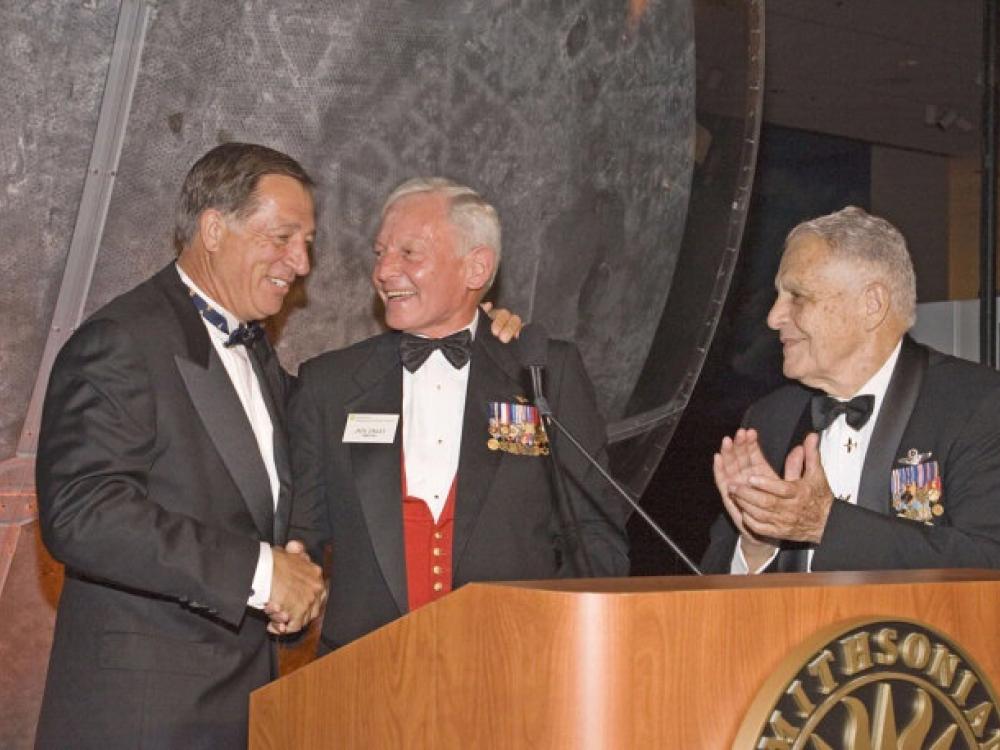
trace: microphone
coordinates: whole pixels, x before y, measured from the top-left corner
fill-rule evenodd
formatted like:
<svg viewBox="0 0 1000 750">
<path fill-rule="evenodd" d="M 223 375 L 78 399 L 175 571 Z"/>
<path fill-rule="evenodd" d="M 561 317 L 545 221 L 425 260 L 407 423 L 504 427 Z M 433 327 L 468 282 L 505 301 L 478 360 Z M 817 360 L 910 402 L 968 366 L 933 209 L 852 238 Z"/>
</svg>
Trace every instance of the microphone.
<svg viewBox="0 0 1000 750">
<path fill-rule="evenodd" d="M 534 323 L 524 326 L 517 340 L 521 365 L 529 370 L 536 408 L 543 417 L 551 415 L 551 410 L 543 395 L 542 384 L 542 373 L 547 363 L 548 337 L 546 329 L 541 324 Z"/>
<path fill-rule="evenodd" d="M 533 323 L 525 326 L 520 333 L 518 341 L 522 366 L 529 370 L 535 398 L 535 404 L 548 426 L 554 426 L 599 473 L 611 486 L 640 516 L 655 533 L 659 536 L 693 573 L 700 576 L 702 572 L 665 531 L 657 524 L 624 487 L 615 480 L 600 463 L 555 416 L 542 391 L 542 372 L 547 362 L 548 336 L 544 326 Z M 562 479 L 550 437 L 550 449 L 556 475 Z M 569 506 L 575 523 L 576 520 L 572 507 Z"/>
</svg>

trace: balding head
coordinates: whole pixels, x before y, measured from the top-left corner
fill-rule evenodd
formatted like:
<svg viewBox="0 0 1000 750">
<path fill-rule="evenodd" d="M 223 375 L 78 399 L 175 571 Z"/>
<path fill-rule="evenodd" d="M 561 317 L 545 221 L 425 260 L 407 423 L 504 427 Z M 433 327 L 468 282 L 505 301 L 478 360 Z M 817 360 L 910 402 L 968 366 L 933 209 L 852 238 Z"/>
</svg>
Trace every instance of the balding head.
<svg viewBox="0 0 1000 750">
<path fill-rule="evenodd" d="M 851 206 L 833 214 L 802 223 L 789 232 L 776 281 L 777 298 L 769 314 L 767 324 L 778 333 L 783 346 L 783 371 L 786 376 L 839 397 L 851 397 L 881 368 L 915 318 L 915 283 L 912 265 L 902 236 L 891 224 Z"/>
<path fill-rule="evenodd" d="M 786 248 L 796 239 L 807 233 L 817 236 L 826 243 L 833 258 L 845 260 L 855 266 L 858 272 L 884 283 L 890 291 L 892 310 L 905 331 L 913 326 L 916 315 L 916 280 L 911 258 L 904 238 L 898 229 L 885 219 L 872 215 L 857 207 L 849 206 L 836 212 L 803 222 L 792 229 L 786 240 Z"/>
</svg>

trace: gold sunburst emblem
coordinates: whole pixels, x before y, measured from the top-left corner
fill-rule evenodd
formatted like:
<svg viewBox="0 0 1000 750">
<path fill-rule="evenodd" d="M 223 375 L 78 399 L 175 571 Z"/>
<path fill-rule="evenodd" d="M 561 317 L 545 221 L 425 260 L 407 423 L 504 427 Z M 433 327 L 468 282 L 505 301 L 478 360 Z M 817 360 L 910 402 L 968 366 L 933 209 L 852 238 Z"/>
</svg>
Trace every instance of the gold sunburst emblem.
<svg viewBox="0 0 1000 750">
<path fill-rule="evenodd" d="M 842 623 L 821 631 L 794 650 L 759 692 L 741 726 L 733 746 L 736 750 L 1000 750 L 1000 711 L 993 688 L 978 666 L 952 641 L 926 625 L 912 620 L 869 618 Z"/>
</svg>

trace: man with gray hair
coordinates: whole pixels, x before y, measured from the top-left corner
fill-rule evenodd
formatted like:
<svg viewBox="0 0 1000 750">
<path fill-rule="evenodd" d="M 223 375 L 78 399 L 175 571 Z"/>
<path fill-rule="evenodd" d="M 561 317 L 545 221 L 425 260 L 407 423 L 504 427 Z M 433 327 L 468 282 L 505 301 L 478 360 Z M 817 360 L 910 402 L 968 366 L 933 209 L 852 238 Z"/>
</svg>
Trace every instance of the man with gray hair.
<svg viewBox="0 0 1000 750">
<path fill-rule="evenodd" d="M 996 371 L 945 355 L 914 342 L 907 334 L 915 319 L 915 276 L 903 236 L 888 222 L 853 206 L 796 226 L 789 235 L 776 279 L 777 298 L 766 321 L 781 336 L 784 375 L 795 381 L 752 405 L 735 437 L 725 437 L 712 465 L 725 512 L 712 528 L 712 540 L 701 565 L 706 571 L 739 573 L 957 567 L 1000 568 L 1000 375 Z"/>
<path fill-rule="evenodd" d="M 547 438 L 527 397 L 530 391 L 514 349 L 483 333 L 488 322 L 477 307 L 495 277 L 500 255 L 500 225 L 496 210 L 470 188 L 442 178 L 418 178 L 401 184 L 387 199 L 374 245 L 373 286 L 385 306 L 385 320 L 391 331 L 304 363 L 290 407 L 294 493 L 291 534 L 302 539 L 313 556 L 331 541 L 333 553 L 328 608 L 320 640 L 322 653 L 346 644 L 469 581 L 534 579 L 585 574 L 572 561 L 576 541 L 555 508 L 547 462 Z M 595 575 L 627 575 L 626 512 L 579 456 L 567 451 L 561 456 L 584 547 Z M 569 343 L 552 341 L 549 346 L 547 390 L 554 408 L 591 452 L 602 452 L 606 433 L 578 352 Z"/>
</svg>

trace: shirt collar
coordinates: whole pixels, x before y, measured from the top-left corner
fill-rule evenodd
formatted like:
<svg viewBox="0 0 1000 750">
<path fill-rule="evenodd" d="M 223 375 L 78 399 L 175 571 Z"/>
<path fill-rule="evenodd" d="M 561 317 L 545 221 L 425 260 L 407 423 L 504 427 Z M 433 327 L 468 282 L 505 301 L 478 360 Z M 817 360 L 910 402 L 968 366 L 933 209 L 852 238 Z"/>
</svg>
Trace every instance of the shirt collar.
<svg viewBox="0 0 1000 750">
<path fill-rule="evenodd" d="M 201 289 L 185 272 L 180 265 L 175 263 L 175 267 L 183 283 L 204 299 L 207 304 L 222 315 L 225 319 L 228 327 L 230 331 L 234 331 L 242 322 Z M 217 331 L 224 336 L 225 334 L 213 325 L 207 323 L 208 329 Z"/>
</svg>

